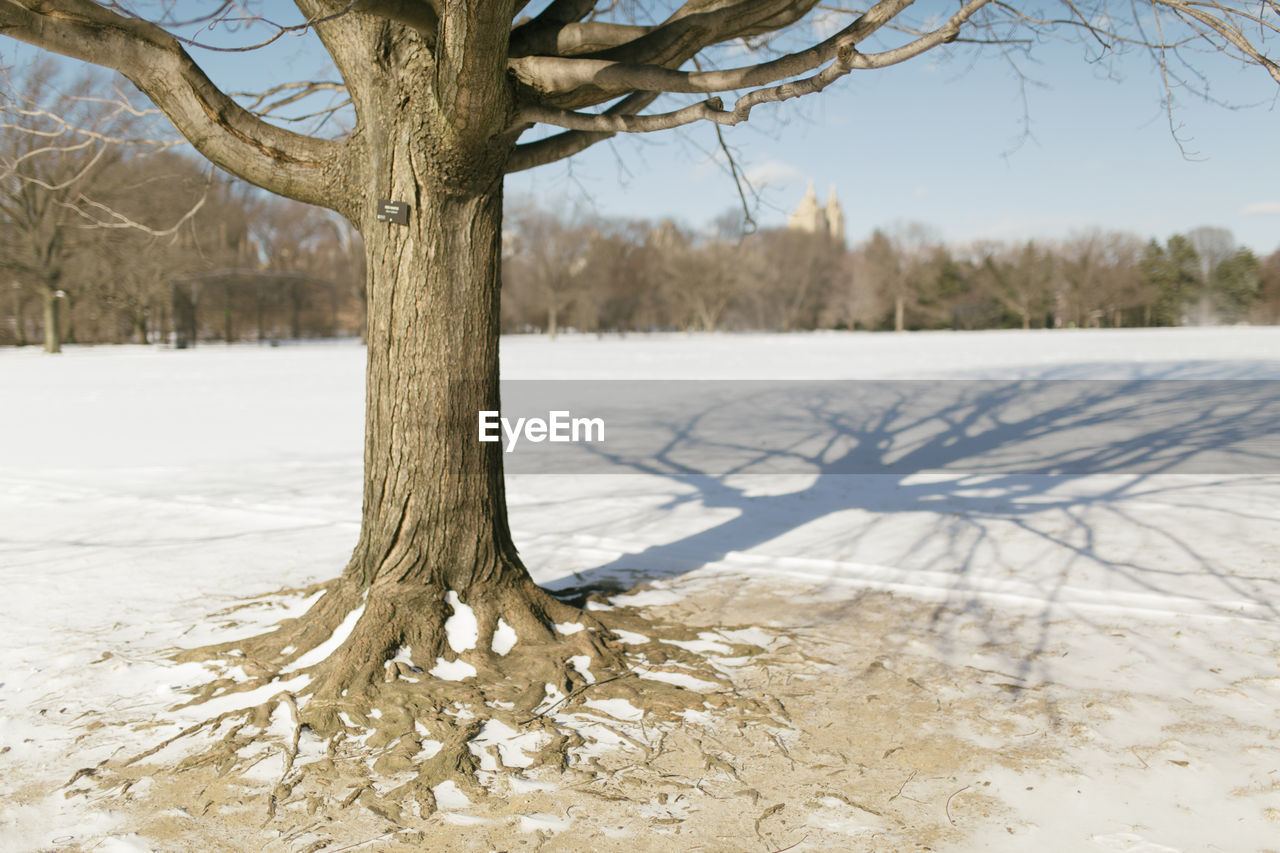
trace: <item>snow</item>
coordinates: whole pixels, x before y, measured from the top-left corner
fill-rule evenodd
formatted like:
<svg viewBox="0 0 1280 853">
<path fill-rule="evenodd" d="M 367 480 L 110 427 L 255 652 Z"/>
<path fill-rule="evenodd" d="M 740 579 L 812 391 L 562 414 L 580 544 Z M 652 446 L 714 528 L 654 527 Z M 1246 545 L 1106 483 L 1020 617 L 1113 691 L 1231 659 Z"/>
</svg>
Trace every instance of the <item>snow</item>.
<svg viewBox="0 0 1280 853">
<path fill-rule="evenodd" d="M 574 655 L 569 658 L 569 662 L 573 669 L 583 676 L 585 681 L 590 684 L 596 681 L 595 677 L 589 669 L 591 661 L 590 655 Z"/>
<path fill-rule="evenodd" d="M 697 640 L 687 641 L 681 641 L 669 639 L 661 639 L 662 642 L 695 652 L 721 655 L 733 652 L 731 647 L 716 640 L 716 635 L 709 632 L 701 632 Z"/>
<path fill-rule="evenodd" d="M 461 791 L 453 781 L 445 781 L 434 786 L 433 790 L 437 803 L 438 808 L 443 811 L 468 808 L 472 803 L 465 793 Z"/>
<path fill-rule="evenodd" d="M 453 610 L 453 614 L 445 620 L 445 626 L 447 641 L 453 651 L 459 653 L 476 648 L 478 642 L 479 632 L 478 623 L 472 608 L 462 603 L 455 591 L 449 590 L 446 595 L 446 601 Z"/>
<path fill-rule="evenodd" d="M 423 671 L 413 663 L 412 652 L 412 648 L 401 646 L 397 650 L 393 657 L 389 659 L 388 663 L 402 663 L 409 667 L 414 673 Z M 417 680 L 409 678 L 412 682 Z"/>
<path fill-rule="evenodd" d="M 500 618 L 494 631 L 491 645 L 492 651 L 503 657 L 512 650 L 518 641 L 518 637 L 514 629 Z"/>
<path fill-rule="evenodd" d="M 613 597 L 611 601 L 615 604 L 636 607 L 659 606 L 672 604 L 682 599 L 681 594 L 671 590 L 655 588 Z"/>
<path fill-rule="evenodd" d="M 136 833 L 108 838 L 96 848 L 104 853 L 150 853 L 155 849 Z"/>
<path fill-rule="evenodd" d="M 443 742 L 435 740 L 422 740 L 419 752 L 414 755 L 414 760 L 428 760 L 438 754 L 443 747 Z"/>
<path fill-rule="evenodd" d="M 427 671 L 440 680 L 459 681 L 475 676 L 478 672 L 473 665 L 461 660 L 448 661 L 443 658 L 437 658 L 436 665 Z"/>
<path fill-rule="evenodd" d="M 527 815 L 522 815 L 519 819 L 519 830 L 524 833 L 545 832 L 553 833 L 562 831 L 568 828 L 571 824 L 570 820 L 543 813 L 534 813 Z"/>
<path fill-rule="evenodd" d="M 499 769 L 499 763 L 504 767 L 524 768 L 533 765 L 534 754 L 550 740 L 544 732 L 536 731 L 520 733 L 498 720 L 491 719 L 486 721 L 478 734 L 469 744 L 471 751 L 480 757 L 482 770 L 495 771 Z M 489 751 L 490 746 L 497 750 L 497 761 Z"/>
<path fill-rule="evenodd" d="M 638 675 L 642 678 L 663 682 L 703 693 L 710 693 L 718 690 L 721 686 L 685 673 L 662 670 L 655 670 L 637 669 Z"/>
<path fill-rule="evenodd" d="M 1260 849 L 1273 846 L 1280 806 L 1272 788 L 1280 754 L 1274 735 L 1280 699 L 1280 470 L 1262 458 L 1248 473 L 1113 473 L 1063 476 L 944 471 L 828 478 L 807 474 L 702 478 L 639 472 L 585 476 L 509 475 L 512 535 L 537 582 L 640 590 L 609 597 L 613 605 L 658 606 L 678 601 L 695 581 L 730 587 L 740 578 L 800 583 L 836 600 L 873 589 L 944 604 L 957 615 L 984 606 L 1019 627 L 987 642 L 985 625 L 963 618 L 937 629 L 935 654 L 953 665 L 1007 673 L 1015 684 L 1083 695 L 1090 690 L 1124 691 L 1130 699 L 1103 719 L 1078 702 L 1068 708 L 1086 737 L 1061 761 L 1035 770 L 981 769 L 989 791 L 1018 818 L 977 828 L 965 849 L 1126 850 Z M 0 455 L 0 751 L 0 837 L 22 849 L 44 849 L 65 835 L 92 849 L 151 850 L 103 806 L 54 796 L 12 798 L 19 785 L 51 791 L 79 768 L 149 745 L 176 730 L 112 725 L 87 732 L 90 721 L 161 718 L 177 724 L 307 686 L 302 670 L 325 659 L 352 631 L 363 610 L 348 614 L 329 641 L 294 661 L 284 681 L 175 712 L 187 690 L 220 674 L 199 664 L 172 665 L 168 650 L 246 637 L 306 611 L 316 597 L 269 595 L 331 578 L 341 571 L 359 533 L 364 354 L 357 344 L 202 348 L 181 352 L 139 347 L 70 347 L 58 358 L 29 349 L 0 351 L 0 403 L 6 416 Z M 501 342 L 506 379 L 908 379 L 1052 378 L 1280 379 L 1280 329 L 1231 328 L 902 334 L 680 335 L 513 337 Z M 724 654 L 729 644 L 774 647 L 775 636 L 765 625 L 708 633 L 696 648 Z M 477 647 L 475 614 L 450 592 L 449 644 L 456 654 Z M 856 833 L 874 821 L 837 803 L 823 803 L 810 819 Z M 447 820 L 472 822 L 463 793 L 444 785 L 436 791 Z M 586 705 L 625 723 L 640 716 L 628 702 L 589 699 Z M 504 764 L 526 753 L 495 736 L 484 749 Z M 467 663 L 438 660 L 432 675 L 457 678 L 475 674 Z M 516 632 L 500 621 L 492 650 L 510 652 Z M 608 729 L 582 722 L 595 750 L 609 742 Z M 304 734 L 300 747 L 309 756 L 323 754 L 323 743 Z M 803 619 L 790 602 L 779 601 L 783 622 Z M 981 438 L 981 417 L 956 440 Z"/>
<path fill-rule="evenodd" d="M 555 627 L 558 632 L 565 635 L 570 635 L 583 631 L 585 626 L 581 623 L 573 622 L 569 623 L 555 623 Z"/>
<path fill-rule="evenodd" d="M 316 665 L 324 661 L 346 641 L 358 622 L 364 611 L 364 603 L 348 613 L 329 638 L 295 660 L 281 671 L 284 674 Z"/>
<path fill-rule="evenodd" d="M 311 679 L 304 675 L 287 680 L 270 683 L 249 691 L 227 693 L 219 695 L 199 705 L 169 712 L 175 718 L 181 718 L 195 722 L 230 711 L 254 707 L 283 692 L 297 692 L 306 686 Z"/>
<path fill-rule="evenodd" d="M 643 712 L 625 699 L 588 699 L 583 703 L 588 707 L 598 710 L 617 719 L 627 721 L 637 721 L 643 718 Z"/>
</svg>

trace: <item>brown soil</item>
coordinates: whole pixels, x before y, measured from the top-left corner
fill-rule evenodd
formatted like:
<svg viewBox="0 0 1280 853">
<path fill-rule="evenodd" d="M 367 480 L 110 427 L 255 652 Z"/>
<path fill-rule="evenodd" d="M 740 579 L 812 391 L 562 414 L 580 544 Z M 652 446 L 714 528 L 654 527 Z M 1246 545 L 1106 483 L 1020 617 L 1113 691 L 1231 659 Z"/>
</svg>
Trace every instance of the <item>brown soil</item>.
<svg viewBox="0 0 1280 853">
<path fill-rule="evenodd" d="M 818 850 L 900 851 L 953 848 L 976 823 L 1005 820 L 1000 802 L 984 793 L 983 771 L 997 765 L 1019 769 L 1051 759 L 1058 734 L 1070 735 L 1051 702 L 1006 674 L 945 666 L 937 649 L 917 643 L 940 611 L 934 606 L 877 593 L 835 602 L 776 584 L 721 580 L 692 589 L 680 603 L 643 611 L 661 623 L 704 628 L 760 626 L 770 639 L 729 671 L 735 700 L 674 724 L 618 722 L 602 711 L 581 709 L 620 733 L 620 747 L 569 761 L 567 767 L 479 774 L 485 785 L 468 789 L 469 807 L 403 800 L 377 772 L 411 771 L 412 761 L 387 762 L 394 744 L 340 742 L 312 767 L 305 783 L 282 788 L 266 774 L 206 761 L 176 772 L 171 764 L 141 762 L 119 771 L 107 785 L 129 827 L 158 850 L 315 852 L 349 850 L 739 851 Z M 103 797 L 102 787 L 85 778 L 72 785 L 67 796 Z M 673 636 L 651 629 L 653 639 Z M 448 760 L 448 743 L 436 760 Z"/>
</svg>

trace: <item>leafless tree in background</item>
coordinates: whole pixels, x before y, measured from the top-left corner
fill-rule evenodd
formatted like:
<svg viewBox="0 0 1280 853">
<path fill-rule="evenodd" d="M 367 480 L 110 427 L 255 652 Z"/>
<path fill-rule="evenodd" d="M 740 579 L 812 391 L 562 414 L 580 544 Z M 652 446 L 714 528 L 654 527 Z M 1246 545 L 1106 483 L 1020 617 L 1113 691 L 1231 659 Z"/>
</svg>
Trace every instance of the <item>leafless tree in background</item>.
<svg viewBox="0 0 1280 853">
<path fill-rule="evenodd" d="M 1262 261 L 1259 268 L 1258 297 L 1251 315 L 1254 322 L 1269 324 L 1280 323 L 1280 249 Z"/>
<path fill-rule="evenodd" d="M 1055 274 L 1055 254 L 1030 240 L 1020 246 L 1010 247 L 992 243 L 983 244 L 973 247 L 976 284 L 978 288 L 994 297 L 1009 312 L 1019 318 L 1021 328 L 1030 330 L 1037 319 L 1042 322 L 1051 309 Z"/>
<path fill-rule="evenodd" d="M 37 296 L 43 306 L 44 350 L 59 353 L 67 323 L 64 310 L 79 286 L 68 276 L 70 259 L 84 246 L 87 236 L 107 208 L 102 199 L 110 189 L 112 171 L 126 160 L 126 148 L 138 130 L 135 113 L 124 99 L 103 109 L 103 81 L 89 74 L 72 81 L 59 80 L 56 64 L 45 58 L 20 72 L 6 72 L 9 84 L 0 107 L 0 212 L 7 234 L 0 252 L 0 262 L 15 288 Z"/>
</svg>

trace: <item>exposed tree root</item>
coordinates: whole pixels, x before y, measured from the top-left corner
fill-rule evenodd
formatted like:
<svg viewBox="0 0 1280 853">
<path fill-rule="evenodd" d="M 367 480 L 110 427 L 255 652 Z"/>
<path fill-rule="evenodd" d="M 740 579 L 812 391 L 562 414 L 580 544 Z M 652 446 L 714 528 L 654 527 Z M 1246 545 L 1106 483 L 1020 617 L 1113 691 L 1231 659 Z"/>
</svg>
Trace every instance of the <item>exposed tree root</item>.
<svg viewBox="0 0 1280 853">
<path fill-rule="evenodd" d="M 484 798 L 511 774 L 527 778 L 543 769 L 591 776 L 597 772 L 593 753 L 604 747 L 632 749 L 647 757 L 661 750 L 663 731 L 684 712 L 733 709 L 740 726 L 755 718 L 784 724 L 780 710 L 739 696 L 717 662 L 750 658 L 762 649 L 721 639 L 710 643 L 684 627 L 650 622 L 629 608 L 574 607 L 531 584 L 489 591 L 484 600 L 466 601 L 456 591 L 388 586 L 360 590 L 341 580 L 329 586 L 304 618 L 284 621 L 272 632 L 237 642 L 183 652 L 178 659 L 224 665 L 248 678 L 220 677 L 198 687 L 184 706 L 248 704 L 217 712 L 150 749 L 106 768 L 118 777 L 135 778 L 139 767 L 165 762 L 170 747 L 181 751 L 175 772 L 212 771 L 220 778 L 246 777 L 270 787 L 265 816 L 283 809 L 359 806 L 399 826 L 407 814 L 422 818 L 443 807 L 438 800 L 445 782 L 451 797 Z"/>
</svg>

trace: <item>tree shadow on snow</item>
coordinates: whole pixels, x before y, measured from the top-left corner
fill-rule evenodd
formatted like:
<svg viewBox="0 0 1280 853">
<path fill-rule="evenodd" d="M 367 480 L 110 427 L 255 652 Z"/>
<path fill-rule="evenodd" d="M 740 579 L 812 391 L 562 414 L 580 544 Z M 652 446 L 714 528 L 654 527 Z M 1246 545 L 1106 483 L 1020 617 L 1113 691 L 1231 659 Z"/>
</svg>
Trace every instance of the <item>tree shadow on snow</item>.
<svg viewBox="0 0 1280 853">
<path fill-rule="evenodd" d="M 680 403 L 645 420 L 646 447 L 617 450 L 615 443 L 579 446 L 593 455 L 593 472 L 655 475 L 671 486 L 661 511 L 674 512 L 687 506 L 728 519 L 678 539 L 622 555 L 553 584 L 566 598 L 597 589 L 612 593 L 712 565 L 753 576 L 788 575 L 849 599 L 862 589 L 889 590 L 938 602 L 932 616 L 935 641 L 947 647 L 947 624 L 957 613 L 980 615 L 1003 601 L 1033 615 L 1040 640 L 1015 674 L 1024 684 L 1037 674 L 1036 661 L 1047 646 L 1051 624 L 1065 617 L 1100 630 L 1117 610 L 1276 618 L 1280 578 L 1250 575 L 1199 545 L 1200 532 L 1183 526 L 1191 515 L 1221 539 L 1235 526 L 1266 522 L 1266 512 L 1229 497 L 1243 475 L 1280 486 L 1280 381 L 1170 381 L 1188 375 L 1175 365 L 1162 373 L 1147 369 L 1141 377 L 1106 381 L 1046 379 L 929 382 L 769 383 L 693 406 Z M 775 417 L 773 425 L 738 432 L 711 424 L 718 416 L 743 407 Z M 1054 376 L 1082 375 L 1089 366 L 1055 368 Z M 992 630 L 988 642 L 1006 641 Z"/>
</svg>

